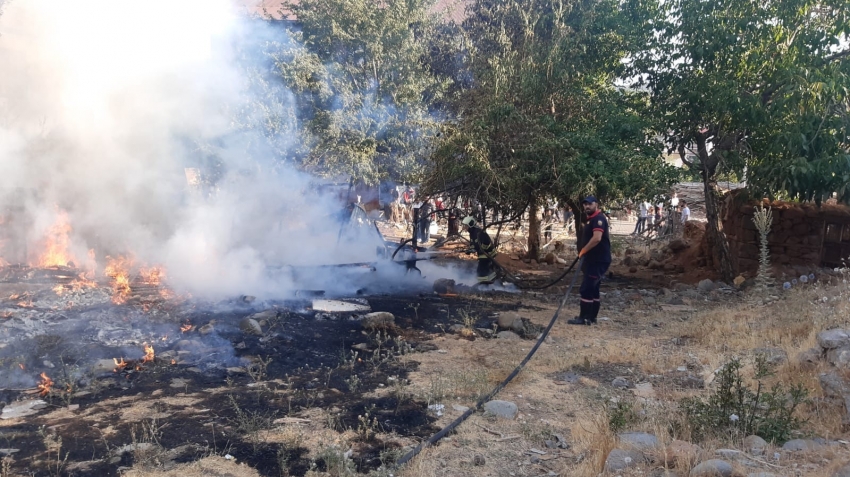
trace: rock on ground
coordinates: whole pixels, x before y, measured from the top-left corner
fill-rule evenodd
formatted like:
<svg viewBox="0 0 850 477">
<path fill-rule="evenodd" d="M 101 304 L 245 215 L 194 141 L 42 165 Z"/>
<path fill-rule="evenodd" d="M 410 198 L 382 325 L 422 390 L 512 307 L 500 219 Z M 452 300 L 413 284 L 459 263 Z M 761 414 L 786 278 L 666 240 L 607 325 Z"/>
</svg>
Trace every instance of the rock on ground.
<svg viewBox="0 0 850 477">
<path fill-rule="evenodd" d="M 636 465 L 644 463 L 645 459 L 644 454 L 641 452 L 636 450 L 612 449 L 606 458 L 604 469 L 607 472 L 617 472 Z"/>
<path fill-rule="evenodd" d="M 783 450 L 788 451 L 813 451 L 822 449 L 823 445 L 818 443 L 813 440 L 809 439 L 792 439 L 794 440 L 787 441 L 782 447 Z"/>
<path fill-rule="evenodd" d="M 521 339 L 520 336 L 515 333 L 511 331 L 502 331 L 496 334 L 497 338 L 511 340 L 517 340 Z"/>
<path fill-rule="evenodd" d="M 262 328 L 257 320 L 250 318 L 245 318 L 241 320 L 239 326 L 242 331 L 247 334 L 262 335 L 263 333 Z"/>
<path fill-rule="evenodd" d="M 743 443 L 745 450 L 753 455 L 758 456 L 763 454 L 767 446 L 767 442 L 762 438 L 756 435 L 750 435 L 744 439 Z"/>
<path fill-rule="evenodd" d="M 822 390 L 826 397 L 844 399 L 850 392 L 850 384 L 848 384 L 838 372 L 832 370 L 828 372 L 820 374 L 819 378 Z"/>
<path fill-rule="evenodd" d="M 840 329 L 833 329 L 831 330 L 826 330 L 819 333 L 818 332 L 817 339 L 819 346 L 825 349 L 835 349 L 846 345 L 850 345 L 850 334 L 848 331 Z"/>
<path fill-rule="evenodd" d="M 500 330 L 510 330 L 514 321 L 519 318 L 513 313 L 501 313 L 497 319 L 497 325 Z"/>
<path fill-rule="evenodd" d="M 515 418 L 518 412 L 518 408 L 516 404 L 510 401 L 494 400 L 488 402 L 483 405 L 483 409 L 487 412 L 496 416 L 511 419 Z"/>
<path fill-rule="evenodd" d="M 701 463 L 694 467 L 689 474 L 689 477 L 733 477 L 734 470 L 731 464 L 723 460 L 717 459 L 712 459 Z"/>
<path fill-rule="evenodd" d="M 2 414 L 0 414 L 0 418 L 5 420 L 10 419 L 14 419 L 31 415 L 36 414 L 38 410 L 44 409 L 47 405 L 47 403 L 40 399 L 36 399 L 30 400 L 16 402 L 6 405 L 2 410 Z"/>
<path fill-rule="evenodd" d="M 666 447 L 665 456 L 667 465 L 690 466 L 699 460 L 699 456 L 702 450 L 699 446 L 682 440 L 674 440 Z"/>
<path fill-rule="evenodd" d="M 621 444 L 625 447 L 629 447 L 645 451 L 653 449 L 658 446 L 658 441 L 657 437 L 651 434 L 642 432 L 628 432 L 619 434 L 618 438 Z"/>
<path fill-rule="evenodd" d="M 456 284 L 455 280 L 442 278 L 436 280 L 433 285 L 433 289 L 436 293 L 441 294 L 447 294 L 454 293 Z"/>
<path fill-rule="evenodd" d="M 632 385 L 631 384 L 625 377 L 620 376 L 615 378 L 614 379 L 611 384 L 614 387 L 623 389 L 628 388 Z"/>
<path fill-rule="evenodd" d="M 267 320 L 275 318 L 279 315 L 279 311 L 273 309 L 271 310 L 267 310 L 253 314 L 248 317 L 257 321 Z"/>
<path fill-rule="evenodd" d="M 850 345 L 846 345 L 839 348 L 831 349 L 827 351 L 827 361 L 833 365 L 840 368 L 846 369 L 850 369 Z"/>
<path fill-rule="evenodd" d="M 395 319 L 393 314 L 388 312 L 373 312 L 365 315 L 361 321 L 361 324 L 364 329 L 371 330 L 378 330 L 390 328 L 395 325 Z"/>
<path fill-rule="evenodd" d="M 797 362 L 799 366 L 805 370 L 814 370 L 816 367 L 822 356 L 822 350 L 819 348 L 811 348 L 798 354 L 797 358 Z"/>
<path fill-rule="evenodd" d="M 698 291 L 706 293 L 712 291 L 715 289 L 715 285 L 713 281 L 709 279 L 705 279 L 701 281 L 700 281 L 697 287 Z"/>
</svg>

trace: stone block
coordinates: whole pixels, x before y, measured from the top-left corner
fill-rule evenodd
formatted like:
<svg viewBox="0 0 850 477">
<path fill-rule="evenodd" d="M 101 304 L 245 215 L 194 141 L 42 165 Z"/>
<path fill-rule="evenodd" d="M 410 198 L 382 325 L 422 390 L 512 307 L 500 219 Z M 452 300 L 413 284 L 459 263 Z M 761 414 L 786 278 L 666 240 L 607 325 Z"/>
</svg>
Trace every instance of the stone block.
<svg viewBox="0 0 850 477">
<path fill-rule="evenodd" d="M 847 330 L 837 329 L 825 330 L 818 333 L 817 338 L 818 345 L 822 348 L 827 349 L 835 349 L 850 345 L 850 334 Z"/>
<path fill-rule="evenodd" d="M 826 356 L 827 361 L 838 368 L 845 369 L 850 369 L 850 345 L 846 345 L 842 347 L 828 350 Z"/>
</svg>

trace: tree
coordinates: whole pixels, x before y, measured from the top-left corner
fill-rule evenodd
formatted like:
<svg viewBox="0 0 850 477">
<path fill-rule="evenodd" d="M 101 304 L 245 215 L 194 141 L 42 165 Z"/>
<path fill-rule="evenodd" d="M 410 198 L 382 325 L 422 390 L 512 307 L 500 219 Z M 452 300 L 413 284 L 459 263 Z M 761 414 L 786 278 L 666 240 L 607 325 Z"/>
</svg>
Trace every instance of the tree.
<svg viewBox="0 0 850 477">
<path fill-rule="evenodd" d="M 701 172 L 706 200 L 708 250 L 714 250 L 713 262 L 720 270 L 724 280 L 731 282 L 735 271 L 719 218 L 716 179 L 721 171 L 732 171 L 741 176 L 745 173 L 754 189 L 772 194 L 783 192 L 799 199 L 814 199 L 840 189 L 846 201 L 848 172 L 847 145 L 847 77 L 846 52 L 838 50 L 841 37 L 849 32 L 847 0 L 784 0 L 776 3 L 757 0 L 634 0 L 630 5 L 634 27 L 645 30 L 647 47 L 630 57 L 631 71 L 638 85 L 650 91 L 654 116 L 671 151 L 677 151 L 687 166 Z"/>
<path fill-rule="evenodd" d="M 579 217 L 579 198 L 592 192 L 607 200 L 640 195 L 652 196 L 671 185 L 676 173 L 661 161 L 660 152 L 639 112 L 646 106 L 645 94 L 616 87 L 614 81 L 622 69 L 621 58 L 633 45 L 620 29 L 622 12 L 615 0 L 578 0 L 566 2 L 555 0 L 478 0 L 469 7 L 469 18 L 463 23 L 466 51 L 464 66 L 472 79 L 453 104 L 459 119 L 446 124 L 428 170 L 425 190 L 473 199 L 486 209 L 504 217 L 517 217 L 527 210 L 532 218 L 528 240 L 529 256 L 536 257 L 539 252 L 539 224 L 534 218 L 546 197 L 553 197 L 570 204 Z"/>
<path fill-rule="evenodd" d="M 429 106 L 441 98 L 449 80 L 434 73 L 424 61 L 434 26 L 430 0 L 407 0 L 379 3 L 363 0 L 302 0 L 286 5 L 296 19 L 297 30 L 292 32 L 294 42 L 280 47 L 275 59 L 282 78 L 295 94 L 302 126 L 301 137 L 304 143 L 303 160 L 305 168 L 329 174 L 347 173 L 354 179 L 374 183 L 382 179 L 408 180 L 417 178 L 438 124 Z"/>
</svg>

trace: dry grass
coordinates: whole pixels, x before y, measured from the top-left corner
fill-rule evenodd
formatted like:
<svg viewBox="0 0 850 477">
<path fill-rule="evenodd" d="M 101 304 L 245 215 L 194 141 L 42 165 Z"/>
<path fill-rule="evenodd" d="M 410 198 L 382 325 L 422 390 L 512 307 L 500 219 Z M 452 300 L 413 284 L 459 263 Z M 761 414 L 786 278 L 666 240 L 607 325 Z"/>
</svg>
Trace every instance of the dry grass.
<svg viewBox="0 0 850 477">
<path fill-rule="evenodd" d="M 219 456 L 211 456 L 192 463 L 179 465 L 167 471 L 149 469 L 147 468 L 141 470 L 133 469 L 129 470 L 122 474 L 127 477 L 259 477 L 260 475 L 254 469 Z"/>
</svg>

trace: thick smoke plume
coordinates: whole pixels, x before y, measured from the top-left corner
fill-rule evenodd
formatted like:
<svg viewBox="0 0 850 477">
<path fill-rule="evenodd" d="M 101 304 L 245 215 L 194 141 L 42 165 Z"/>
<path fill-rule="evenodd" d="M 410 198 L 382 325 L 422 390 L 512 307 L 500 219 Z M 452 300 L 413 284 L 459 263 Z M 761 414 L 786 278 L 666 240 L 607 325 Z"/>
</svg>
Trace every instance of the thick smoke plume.
<svg viewBox="0 0 850 477">
<path fill-rule="evenodd" d="M 165 265 L 171 285 L 199 296 L 216 297 L 244 294 L 271 297 L 302 287 L 282 265 L 297 266 L 367 261 L 375 258 L 376 237 L 369 234 L 354 240 L 346 236 L 338 245 L 341 204 L 335 198 L 311 193 L 311 178 L 284 165 L 287 152 L 297 149 L 297 130 L 291 95 L 281 86 L 255 80 L 248 72 L 269 70 L 265 62 L 245 53 L 247 44 L 271 37 L 280 42 L 288 42 L 284 32 L 248 18 L 228 0 L 148 0 L 140 3 L 121 0 L 15 0 L 0 4 L 0 212 L 6 220 L 5 248 L 0 253 L 7 261 L 23 261 L 11 243 L 24 236 L 30 257 L 64 213 L 72 230 L 69 246 L 78 266 L 87 260 L 88 251 L 94 249 L 99 266 L 106 255 L 133 254 L 140 262 Z M 312 279 L 341 284 L 333 272 Z M 197 171 L 211 180 L 192 186 Z"/>
</svg>

